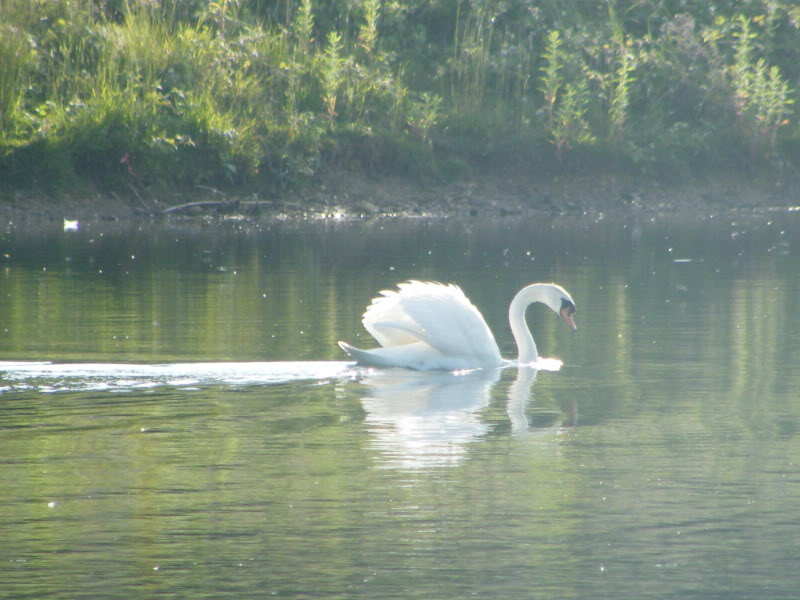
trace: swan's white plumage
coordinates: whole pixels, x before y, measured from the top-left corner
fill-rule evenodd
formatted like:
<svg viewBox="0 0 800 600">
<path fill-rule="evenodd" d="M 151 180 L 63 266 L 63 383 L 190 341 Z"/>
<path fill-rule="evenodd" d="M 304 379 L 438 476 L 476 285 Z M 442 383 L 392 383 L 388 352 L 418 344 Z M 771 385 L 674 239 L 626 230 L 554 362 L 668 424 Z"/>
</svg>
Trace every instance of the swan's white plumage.
<svg viewBox="0 0 800 600">
<path fill-rule="evenodd" d="M 363 325 L 382 347 L 369 350 L 359 349 L 340 341 L 341 348 L 360 363 L 378 366 L 394 366 L 425 370 L 430 369 L 454 370 L 499 367 L 504 363 L 494 338 L 482 315 L 457 286 L 430 282 L 411 281 L 398 284 L 398 290 L 383 290 L 368 307 L 363 316 Z M 551 284 L 534 284 L 522 290 L 512 303 L 513 310 L 522 313 L 511 318 L 512 330 L 520 348 L 520 357 L 526 361 L 536 359 L 536 348 L 524 322 L 524 309 L 533 301 L 543 302 L 559 313 L 561 300 L 573 301 L 562 287 Z M 524 326 L 524 332 L 517 330 Z"/>
<path fill-rule="evenodd" d="M 477 364 L 498 366 L 503 362 L 495 341 L 481 314 L 457 286 L 415 281 L 398 284 L 398 290 L 383 290 L 380 296 L 374 299 L 365 312 L 362 321 L 365 328 L 383 348 L 369 351 L 383 366 L 387 366 L 384 361 L 390 357 L 405 364 L 392 365 L 421 369 L 460 369 L 473 367 Z"/>
</svg>

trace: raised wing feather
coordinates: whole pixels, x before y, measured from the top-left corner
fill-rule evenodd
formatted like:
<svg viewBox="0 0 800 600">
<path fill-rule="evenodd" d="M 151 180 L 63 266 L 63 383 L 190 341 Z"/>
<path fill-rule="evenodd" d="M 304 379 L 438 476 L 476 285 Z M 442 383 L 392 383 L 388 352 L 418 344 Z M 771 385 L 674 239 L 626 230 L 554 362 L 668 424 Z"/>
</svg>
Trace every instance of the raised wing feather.
<svg viewBox="0 0 800 600">
<path fill-rule="evenodd" d="M 457 286 L 426 282 L 410 281 L 398 285 L 398 291 L 388 290 L 382 291 L 380 297 L 374 299 L 364 314 L 363 323 L 368 332 L 384 347 L 390 347 L 423 342 L 439 353 L 446 356 L 474 356 L 486 363 L 501 361 L 496 343 L 481 314 Z"/>
</svg>

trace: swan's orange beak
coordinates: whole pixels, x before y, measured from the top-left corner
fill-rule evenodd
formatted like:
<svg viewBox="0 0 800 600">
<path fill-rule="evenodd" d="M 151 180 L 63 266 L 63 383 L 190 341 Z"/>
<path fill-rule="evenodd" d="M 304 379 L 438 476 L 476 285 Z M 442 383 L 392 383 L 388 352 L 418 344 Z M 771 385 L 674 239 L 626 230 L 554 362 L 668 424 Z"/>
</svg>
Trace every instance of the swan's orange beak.
<svg viewBox="0 0 800 600">
<path fill-rule="evenodd" d="M 574 333 L 577 329 L 573 316 L 574 310 L 571 306 L 563 306 L 560 311 L 560 313 L 565 322 Z"/>
</svg>

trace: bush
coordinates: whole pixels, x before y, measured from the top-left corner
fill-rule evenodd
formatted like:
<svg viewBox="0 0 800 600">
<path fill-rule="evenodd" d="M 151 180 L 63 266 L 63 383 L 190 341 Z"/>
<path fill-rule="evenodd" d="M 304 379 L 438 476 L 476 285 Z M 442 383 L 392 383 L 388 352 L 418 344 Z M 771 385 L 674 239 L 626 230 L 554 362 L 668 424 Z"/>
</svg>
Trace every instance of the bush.
<svg viewBox="0 0 800 600">
<path fill-rule="evenodd" d="M 755 0 L 739 4 L 719 0 L 647 3 L 629 1 L 577 3 L 565 12 L 562 2 L 421 0 L 345 2 L 238 0 L 159 2 L 144 0 L 8 0 L 0 5 L 0 169 L 7 181 L 23 186 L 40 179 L 71 186 L 77 178 L 109 187 L 158 184 L 245 186 L 276 190 L 303 182 L 334 163 L 375 172 L 447 177 L 464 170 L 458 165 L 526 161 L 569 168 L 606 154 L 618 168 L 655 172 L 703 164 L 715 166 L 754 158 L 785 166 L 797 162 L 796 90 L 788 83 L 800 79 L 800 8 L 779 0 Z"/>
</svg>

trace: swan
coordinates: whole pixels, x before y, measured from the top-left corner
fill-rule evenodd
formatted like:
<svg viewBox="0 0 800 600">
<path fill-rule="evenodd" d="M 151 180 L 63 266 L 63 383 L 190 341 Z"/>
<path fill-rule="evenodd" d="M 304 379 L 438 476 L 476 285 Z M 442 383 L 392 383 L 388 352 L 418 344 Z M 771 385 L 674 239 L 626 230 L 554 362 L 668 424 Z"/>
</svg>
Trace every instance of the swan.
<svg viewBox="0 0 800 600">
<path fill-rule="evenodd" d="M 341 341 L 337 344 L 359 364 L 383 367 L 401 367 L 422 370 L 456 370 L 499 367 L 505 364 L 495 340 L 482 315 L 457 285 L 412 280 L 397 285 L 398 290 L 382 290 L 366 309 L 362 321 L 365 328 L 382 347 L 370 350 L 360 349 Z M 574 320 L 575 304 L 568 292 L 555 283 L 533 283 L 523 288 L 514 296 L 509 308 L 509 323 L 519 351 L 517 364 L 528 364 L 538 359 L 538 351 L 525 319 L 526 307 L 535 302 L 541 302 L 561 316 L 573 332 L 577 329 Z"/>
</svg>

